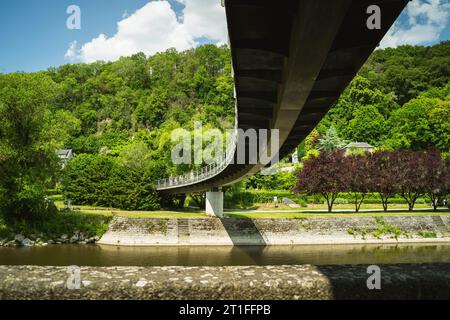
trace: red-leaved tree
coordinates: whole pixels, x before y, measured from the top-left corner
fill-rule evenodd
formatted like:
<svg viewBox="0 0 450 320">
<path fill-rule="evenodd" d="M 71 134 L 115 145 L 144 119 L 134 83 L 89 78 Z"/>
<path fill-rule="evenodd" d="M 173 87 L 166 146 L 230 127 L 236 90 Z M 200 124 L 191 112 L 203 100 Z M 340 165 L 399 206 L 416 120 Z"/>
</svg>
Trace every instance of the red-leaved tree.
<svg viewBox="0 0 450 320">
<path fill-rule="evenodd" d="M 399 150 L 391 153 L 392 164 L 396 171 L 396 184 L 398 192 L 407 203 L 409 211 L 412 211 L 418 198 L 424 195 L 426 191 L 426 181 L 428 174 L 426 159 L 426 152 L 420 151 Z"/>
<path fill-rule="evenodd" d="M 377 192 L 380 196 L 384 211 L 387 211 L 388 207 L 388 200 L 398 192 L 398 169 L 396 166 L 398 154 L 394 152 L 380 151 L 369 155 L 368 168 L 370 178 L 367 180 L 368 188 L 373 192 Z"/>
<path fill-rule="evenodd" d="M 339 193 L 344 190 L 347 183 L 346 180 L 348 176 L 344 170 L 345 164 L 344 166 L 345 157 L 343 151 L 337 151 L 333 152 L 323 152 L 317 157 L 313 157 L 305 161 L 302 170 L 299 172 L 297 186 L 293 189 L 297 192 L 301 192 L 309 194 L 321 194 L 326 200 L 328 207 L 328 211 L 331 212 L 335 201 Z"/>
<path fill-rule="evenodd" d="M 355 211 L 359 212 L 361 206 L 367 193 L 371 190 L 369 189 L 370 171 L 370 167 L 369 158 L 364 154 L 360 155 L 352 155 L 346 156 L 344 160 L 344 164 L 343 173 L 347 176 L 346 180 L 346 184 L 344 187 L 344 191 L 352 193 L 354 197 Z"/>
<path fill-rule="evenodd" d="M 450 161 L 444 161 L 442 160 L 440 151 L 436 149 L 432 149 L 423 154 L 426 173 L 423 181 L 424 187 L 424 192 L 426 192 L 432 203 L 434 210 L 436 211 L 438 202 L 449 193 L 450 179 Z"/>
</svg>

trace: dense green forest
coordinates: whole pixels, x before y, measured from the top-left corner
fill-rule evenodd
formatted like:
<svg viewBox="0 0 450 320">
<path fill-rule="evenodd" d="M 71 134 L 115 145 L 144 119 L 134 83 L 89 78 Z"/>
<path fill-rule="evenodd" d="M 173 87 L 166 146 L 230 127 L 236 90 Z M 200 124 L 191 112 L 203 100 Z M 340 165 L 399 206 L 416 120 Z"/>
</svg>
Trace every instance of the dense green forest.
<svg viewBox="0 0 450 320">
<path fill-rule="evenodd" d="M 176 167 L 170 162 L 171 130 L 182 127 L 192 131 L 194 121 L 202 121 L 205 129 L 212 127 L 222 129 L 232 128 L 234 120 L 233 81 L 231 73 L 230 50 L 225 46 L 204 45 L 181 53 L 173 49 L 147 57 L 141 53 L 110 63 L 70 64 L 36 73 L 0 74 L 0 194 L 2 206 L 10 211 L 32 214 L 35 210 L 43 211 L 44 202 L 37 210 L 33 204 L 48 187 L 60 180 L 68 186 L 65 191 L 67 195 L 83 203 L 107 205 L 132 209 L 153 209 L 159 206 L 155 199 L 146 201 L 139 200 L 155 193 L 148 182 L 190 169 L 185 166 Z M 420 150 L 435 146 L 447 155 L 450 150 L 450 83 L 450 41 L 429 47 L 407 46 L 375 51 L 337 103 L 314 131 L 298 149 L 301 157 L 321 149 L 321 145 L 339 144 L 345 141 L 366 141 L 378 148 Z M 59 148 L 72 148 L 77 156 L 60 174 L 55 151 Z M 251 178 L 246 184 L 263 188 L 274 183 L 274 178 Z M 22 209 L 16 206 L 24 199 L 30 199 Z M 283 177 L 284 181 L 295 182 L 288 177 Z"/>
<path fill-rule="evenodd" d="M 361 141 L 368 142 L 377 147 L 396 149 L 424 149 L 435 146 L 444 152 L 450 151 L 450 125 L 448 120 L 450 113 L 450 41 L 430 47 L 414 46 L 402 46 L 395 49 L 390 48 L 375 51 L 336 104 L 317 128 L 320 134 L 325 134 L 329 126 L 334 126 L 341 138 L 347 141 Z"/>
<path fill-rule="evenodd" d="M 132 153 L 128 150 L 133 147 L 141 149 L 144 144 L 149 154 L 148 159 L 153 161 L 162 160 L 165 165 L 170 163 L 170 134 L 172 130 L 181 127 L 192 130 L 194 121 L 200 121 L 211 126 L 223 129 L 231 127 L 234 120 L 234 104 L 232 99 L 233 83 L 229 52 L 228 48 L 209 45 L 179 53 L 172 49 L 148 58 L 142 53 L 109 64 L 101 63 L 85 65 L 66 65 L 45 73 L 56 85 L 60 95 L 56 98 L 57 110 L 69 112 L 77 126 L 69 138 L 64 142 L 64 146 L 73 149 L 76 154 L 86 153 L 118 156 Z"/>
</svg>

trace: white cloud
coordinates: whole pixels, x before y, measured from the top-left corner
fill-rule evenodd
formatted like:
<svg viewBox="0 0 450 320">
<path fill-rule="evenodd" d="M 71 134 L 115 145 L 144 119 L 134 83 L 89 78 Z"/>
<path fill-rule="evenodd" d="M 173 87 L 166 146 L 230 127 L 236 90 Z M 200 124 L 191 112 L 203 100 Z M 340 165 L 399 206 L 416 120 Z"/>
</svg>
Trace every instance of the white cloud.
<svg viewBox="0 0 450 320">
<path fill-rule="evenodd" d="M 447 26 L 450 16 L 450 3 L 446 0 L 430 0 L 426 1 L 422 0 L 413 0 L 408 5 L 405 12 L 407 16 L 407 21 L 406 25 L 402 25 L 397 21 L 391 29 L 390 29 L 382 41 L 379 47 L 396 47 L 400 45 L 407 44 L 414 45 L 431 43 L 439 40 L 440 34 Z"/>
<path fill-rule="evenodd" d="M 225 9 L 222 8 L 219 0 L 176 0 L 185 5 L 185 9 L 183 11 L 182 22 L 192 36 L 195 38 L 205 37 L 222 43 L 226 43 L 228 38 L 228 33 L 226 25 Z"/>
<path fill-rule="evenodd" d="M 197 46 L 199 38 L 205 38 L 214 43 L 225 43 L 227 39 L 227 33 L 225 11 L 220 5 L 220 1 L 202 0 L 176 0 L 185 6 L 179 19 L 167 0 L 162 1 L 151 1 L 131 15 L 118 22 L 117 33 L 110 38 L 103 34 L 82 45 L 78 50 L 76 41 L 71 43 L 64 58 L 72 61 L 93 62 L 97 60 L 114 61 L 123 56 L 128 56 L 138 52 L 144 52 L 147 56 L 173 47 L 179 50 L 184 50 Z"/>
<path fill-rule="evenodd" d="M 77 41 L 72 41 L 74 42 L 71 42 L 67 51 L 65 54 L 65 59 L 71 61 L 75 60 L 77 57 L 77 48 L 76 50 L 77 45 Z"/>
</svg>

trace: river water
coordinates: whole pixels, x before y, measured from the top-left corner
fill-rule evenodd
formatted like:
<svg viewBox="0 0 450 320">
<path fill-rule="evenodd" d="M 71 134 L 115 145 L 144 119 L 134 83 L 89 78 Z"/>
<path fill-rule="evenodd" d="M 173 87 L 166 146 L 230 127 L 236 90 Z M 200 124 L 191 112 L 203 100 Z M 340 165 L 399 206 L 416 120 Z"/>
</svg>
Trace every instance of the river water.
<svg viewBox="0 0 450 320">
<path fill-rule="evenodd" d="M 81 266 L 204 266 L 243 265 L 284 265 L 305 264 L 324 265 L 347 264 L 385 264 L 408 263 L 450 263 L 450 244 L 398 244 L 394 245 L 304 245 L 282 246 L 244 246 L 240 247 L 222 246 L 160 247 L 122 247 L 99 245 L 67 245 L 39 247 L 5 248 L 0 248 L 0 265 L 37 265 L 60 266 L 76 265 Z"/>
</svg>

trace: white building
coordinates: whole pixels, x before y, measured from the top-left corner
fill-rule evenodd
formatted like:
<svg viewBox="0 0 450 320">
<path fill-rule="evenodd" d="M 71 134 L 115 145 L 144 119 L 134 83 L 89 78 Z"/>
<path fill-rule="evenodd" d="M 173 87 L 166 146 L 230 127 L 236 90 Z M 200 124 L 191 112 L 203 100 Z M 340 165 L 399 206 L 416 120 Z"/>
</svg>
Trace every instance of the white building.
<svg viewBox="0 0 450 320">
<path fill-rule="evenodd" d="M 352 151 L 356 151 L 373 152 L 375 147 L 365 142 L 352 142 L 348 144 L 343 148 L 347 151 L 345 152 L 348 153 Z"/>
<path fill-rule="evenodd" d="M 60 158 L 63 168 L 69 160 L 73 159 L 74 156 L 73 153 L 72 149 L 61 149 L 59 150 L 58 151 L 58 157 Z"/>
</svg>

